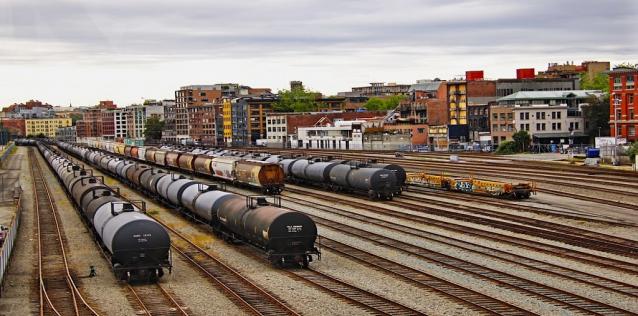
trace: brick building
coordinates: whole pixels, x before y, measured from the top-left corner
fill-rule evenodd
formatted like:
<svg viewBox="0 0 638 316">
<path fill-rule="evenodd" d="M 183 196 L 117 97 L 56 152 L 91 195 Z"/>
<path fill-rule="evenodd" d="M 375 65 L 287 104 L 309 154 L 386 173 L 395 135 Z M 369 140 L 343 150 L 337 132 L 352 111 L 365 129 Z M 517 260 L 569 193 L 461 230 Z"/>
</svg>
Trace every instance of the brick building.
<svg viewBox="0 0 638 316">
<path fill-rule="evenodd" d="M 258 139 L 266 139 L 267 135 L 266 118 L 267 114 L 273 112 L 272 105 L 277 99 L 275 95 L 263 95 L 258 97 L 254 96 L 238 98 L 231 101 L 231 108 L 232 142 L 232 146 L 236 147 L 249 146 L 255 145 Z"/>
<path fill-rule="evenodd" d="M 638 140 L 636 133 L 636 129 L 638 129 L 638 118 L 636 115 L 636 100 L 638 96 L 638 90 L 636 84 L 638 80 L 638 69 L 634 68 L 618 68 L 618 67 L 608 72 L 609 76 L 610 106 L 610 116 L 609 120 L 611 136 L 618 136 L 626 139 L 630 142 Z"/>
<path fill-rule="evenodd" d="M 195 144 L 214 146 L 218 146 L 216 127 L 216 119 L 217 115 L 216 108 L 218 109 L 221 107 L 217 104 L 206 104 L 208 105 L 196 106 L 188 108 L 190 128 L 189 132 L 190 138 Z"/>
<path fill-rule="evenodd" d="M 481 136 L 489 136 L 490 130 L 490 125 L 489 121 L 490 117 L 490 105 L 496 102 L 496 82 L 491 80 L 467 80 L 467 120 L 469 136 L 469 141 L 480 142 L 481 140 Z"/>
<path fill-rule="evenodd" d="M 26 137 L 26 129 L 25 120 L 20 118 L 15 119 L 13 118 L 2 118 L 0 121 L 0 125 L 8 131 L 10 138 Z"/>
<path fill-rule="evenodd" d="M 540 71 L 536 77 L 539 78 L 574 78 L 579 79 L 582 74 L 586 74 L 587 78 L 591 81 L 597 74 L 611 70 L 610 69 L 610 62 L 586 61 L 582 62 L 581 65 L 575 65 L 572 60 L 572 63 L 566 62 L 565 64 L 549 63 L 546 71 Z"/>
</svg>

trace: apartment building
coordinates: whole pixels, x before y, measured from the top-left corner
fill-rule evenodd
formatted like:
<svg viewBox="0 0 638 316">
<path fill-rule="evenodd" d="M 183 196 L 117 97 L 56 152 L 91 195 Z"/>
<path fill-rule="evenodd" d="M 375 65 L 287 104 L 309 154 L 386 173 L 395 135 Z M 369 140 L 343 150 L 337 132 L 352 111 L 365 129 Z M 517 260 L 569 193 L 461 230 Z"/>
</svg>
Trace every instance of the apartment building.
<svg viewBox="0 0 638 316">
<path fill-rule="evenodd" d="M 56 134 L 56 140 L 69 143 L 75 143 L 77 140 L 76 126 L 69 126 L 67 127 L 62 127 L 57 129 Z"/>
<path fill-rule="evenodd" d="M 56 133 L 58 128 L 63 127 L 72 126 L 72 118 L 45 118 L 41 119 L 25 119 L 26 136 L 32 135 L 34 136 L 42 134 L 47 137 L 52 138 L 56 138 Z"/>
<path fill-rule="evenodd" d="M 634 68 L 614 68 L 613 71 L 609 71 L 610 103 L 610 116 L 609 120 L 611 136 L 618 136 L 626 139 L 631 142 L 638 140 L 636 132 L 638 128 L 638 117 L 636 114 L 636 99 L 638 99 L 638 87 L 636 83 L 638 80 L 638 69 Z"/>
<path fill-rule="evenodd" d="M 583 141 L 585 136 L 586 123 L 582 114 L 582 108 L 588 105 L 590 98 L 598 98 L 602 97 L 602 92 L 595 90 L 573 90 L 571 91 L 521 91 L 497 100 L 498 104 L 491 107 L 491 115 L 492 137 L 495 145 L 505 140 L 511 140 L 512 135 L 518 130 L 526 130 L 533 136 L 535 142 L 544 143 L 565 143 L 569 140 Z"/>
<path fill-rule="evenodd" d="M 212 146 L 218 146 L 217 140 L 216 121 L 217 113 L 215 109 L 221 107 L 211 104 L 191 107 L 188 108 L 190 127 L 189 134 L 192 142 L 196 144 Z"/>
<path fill-rule="evenodd" d="M 266 120 L 266 115 L 273 112 L 272 106 L 276 99 L 276 95 L 264 95 L 257 97 L 244 97 L 231 100 L 231 110 L 232 146 L 251 146 L 255 145 L 258 139 L 266 139 L 267 135 Z"/>
<path fill-rule="evenodd" d="M 352 92 L 354 95 L 371 97 L 376 96 L 406 95 L 408 92 L 411 86 L 410 84 L 402 84 L 390 83 L 378 82 L 374 82 L 367 86 L 359 87 L 355 87 L 351 88 Z M 342 96 L 348 95 L 348 93 L 341 93 Z"/>
</svg>

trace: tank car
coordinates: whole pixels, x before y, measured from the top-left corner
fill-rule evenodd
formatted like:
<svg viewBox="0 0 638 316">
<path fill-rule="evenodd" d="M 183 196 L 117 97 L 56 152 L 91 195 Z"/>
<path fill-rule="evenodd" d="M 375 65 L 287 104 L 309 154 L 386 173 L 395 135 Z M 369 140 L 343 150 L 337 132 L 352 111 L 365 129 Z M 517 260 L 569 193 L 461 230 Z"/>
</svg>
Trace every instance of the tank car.
<svg viewBox="0 0 638 316">
<path fill-rule="evenodd" d="M 317 229 L 313 220 L 305 214 L 290 210 L 282 209 L 280 205 L 268 203 L 265 198 L 244 197 L 220 190 L 216 185 L 206 184 L 139 163 L 127 163 L 128 169 L 123 173 L 108 171 L 113 175 L 163 202 L 209 225 L 214 232 L 228 241 L 248 243 L 264 251 L 272 263 L 279 266 L 290 265 L 307 266 L 313 259 L 313 255 L 319 256 L 321 252 L 314 246 L 317 236 Z M 255 173 L 254 168 L 272 165 L 261 162 L 249 162 L 245 165 L 250 167 L 247 172 Z M 100 188 L 94 188 L 92 194 L 100 197 Z M 72 148 L 68 148 L 69 152 L 76 153 Z M 277 169 L 281 177 L 281 170 L 277 165 Z"/>
<path fill-rule="evenodd" d="M 141 212 L 135 205 L 123 200 L 97 177 L 93 176 L 89 170 L 85 170 L 80 166 L 54 153 L 49 149 L 40 144 L 39 149 L 64 187 L 82 216 L 87 225 L 91 227 L 97 240 L 109 255 L 113 271 L 120 280 L 156 280 L 164 274 L 164 269 L 171 269 L 170 250 L 170 237 L 164 228 L 154 220 Z M 79 156 L 87 156 L 85 150 L 68 146 L 59 146 Z M 125 161 L 123 165 L 132 165 Z"/>
</svg>

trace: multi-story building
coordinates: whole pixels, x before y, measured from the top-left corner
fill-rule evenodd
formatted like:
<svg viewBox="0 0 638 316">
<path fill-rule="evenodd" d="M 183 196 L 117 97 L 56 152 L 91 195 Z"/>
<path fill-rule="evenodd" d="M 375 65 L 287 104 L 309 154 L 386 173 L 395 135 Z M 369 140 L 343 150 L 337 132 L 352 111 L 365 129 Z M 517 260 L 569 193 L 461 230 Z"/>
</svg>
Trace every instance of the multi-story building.
<svg viewBox="0 0 638 316">
<path fill-rule="evenodd" d="M 291 140 L 291 148 L 324 149 L 359 150 L 363 150 L 363 136 L 365 121 L 361 120 L 355 121 L 338 121 L 333 125 L 324 126 L 302 127 L 298 129 L 296 136 Z"/>
<path fill-rule="evenodd" d="M 222 143 L 227 146 L 232 145 L 233 127 L 232 126 L 233 122 L 232 117 L 232 103 L 230 99 L 223 99 L 222 104 L 223 109 L 222 118 L 222 124 L 223 128 L 222 129 L 223 139 Z"/>
<path fill-rule="evenodd" d="M 174 113 L 175 121 L 176 142 L 186 142 L 189 138 L 189 122 L 188 107 L 201 106 L 207 104 L 211 104 L 222 97 L 222 90 L 216 85 L 191 85 L 189 86 L 184 86 L 175 92 L 175 109 Z"/>
<path fill-rule="evenodd" d="M 41 134 L 47 137 L 52 138 L 56 138 L 56 132 L 58 128 L 63 127 L 72 126 L 72 118 L 46 118 L 44 119 L 26 119 L 25 124 L 26 132 L 27 136 L 31 135 L 36 136 Z"/>
<path fill-rule="evenodd" d="M 353 87 L 352 89 L 353 95 L 372 97 L 373 96 L 381 96 L 402 95 L 406 95 L 408 92 L 411 86 L 410 84 L 402 84 L 378 82 L 373 82 L 375 83 L 370 83 L 370 86 L 358 87 Z M 339 96 L 345 96 L 350 95 L 349 93 L 340 93 Z"/>
<path fill-rule="evenodd" d="M 198 106 L 188 108 L 190 128 L 189 134 L 191 139 L 195 144 L 213 146 L 217 146 L 217 136 L 216 121 L 217 113 L 215 109 L 220 107 L 209 103 L 208 105 Z"/>
<path fill-rule="evenodd" d="M 587 141 L 585 131 L 585 121 L 579 108 L 570 108 L 565 104 L 558 105 L 540 104 L 531 104 L 527 105 L 516 105 L 512 108 L 515 120 L 515 126 L 517 131 L 526 130 L 532 137 L 534 142 L 544 144 L 553 143 L 558 144 L 575 142 L 580 143 Z"/>
<path fill-rule="evenodd" d="M 467 81 L 447 81 L 448 97 L 448 111 L 449 115 L 448 128 L 448 140 L 454 142 L 467 142 L 469 135 L 467 116 Z"/>
<path fill-rule="evenodd" d="M 2 118 L 0 121 L 0 128 L 3 128 L 7 130 L 10 138 L 17 138 L 26 136 L 26 132 L 25 119 L 17 118 L 19 119 L 9 118 Z"/>
<path fill-rule="evenodd" d="M 598 74 L 610 70 L 610 62 L 586 61 L 582 62 L 581 65 L 575 65 L 572 60 L 572 63 L 566 62 L 565 64 L 549 63 L 547 70 L 538 73 L 537 78 L 572 78 L 579 79 L 582 74 L 586 74 L 587 79 L 591 80 Z"/>
<path fill-rule="evenodd" d="M 557 144 L 561 142 L 567 143 L 568 140 L 584 140 L 585 135 L 586 123 L 582 115 L 582 108 L 594 97 L 601 97 L 602 92 L 595 90 L 576 90 L 572 91 L 520 91 L 514 94 L 498 99 L 498 105 L 492 106 L 491 113 L 492 136 L 495 145 L 505 140 L 511 140 L 514 133 L 520 130 L 526 130 L 534 137 L 534 141 L 540 143 L 548 143 L 553 142 Z"/>
<path fill-rule="evenodd" d="M 266 120 L 267 146 L 277 148 L 291 148 L 291 140 L 301 127 L 313 127 L 319 125 L 334 124 L 339 121 L 346 121 L 368 119 L 378 117 L 385 117 L 388 113 L 383 111 L 348 112 L 339 111 L 332 112 L 288 112 L 284 113 L 280 112 L 271 112 L 266 115 Z"/>
<path fill-rule="evenodd" d="M 91 107 L 93 108 L 84 109 L 82 113 L 82 120 L 76 121 L 77 131 L 77 138 L 90 138 L 101 137 L 102 129 L 102 109 L 95 107 Z"/>
<path fill-rule="evenodd" d="M 270 93 L 270 89 L 264 88 L 252 88 L 232 83 L 221 83 L 223 84 L 205 85 L 196 85 L 184 86 L 175 92 L 174 122 L 175 132 L 175 138 L 177 142 L 186 142 L 189 138 L 189 117 L 188 108 L 195 106 L 214 105 L 216 113 L 222 113 L 221 105 L 224 103 L 220 102 L 222 98 L 234 98 L 242 96 L 267 94 Z M 216 134 L 223 134 L 223 130 L 222 126 L 217 126 Z M 217 117 L 216 120 L 222 120 L 222 117 Z"/>
<path fill-rule="evenodd" d="M 482 136 L 489 136 L 490 132 L 489 113 L 490 105 L 496 102 L 496 82 L 491 80 L 483 80 L 482 75 L 482 71 L 480 71 L 481 75 L 480 77 L 474 77 L 474 80 L 467 80 L 467 117 L 469 140 L 477 143 L 481 141 Z M 473 78 L 469 75 L 473 72 L 467 72 L 466 78 Z"/>
<path fill-rule="evenodd" d="M 77 139 L 76 126 L 70 126 L 68 127 L 62 127 L 57 129 L 55 138 L 59 141 L 70 143 L 75 143 Z"/>
<path fill-rule="evenodd" d="M 496 97 L 504 97 L 520 91 L 567 91 L 580 89 L 580 81 L 576 78 L 518 78 L 514 79 L 498 79 L 496 82 Z"/>
<path fill-rule="evenodd" d="M 636 116 L 636 99 L 638 99 L 638 87 L 636 83 L 638 80 L 638 68 L 633 68 L 618 67 L 608 72 L 609 76 L 610 106 L 610 116 L 609 120 L 611 136 L 624 138 L 630 142 L 638 140 L 636 133 L 638 126 L 638 116 Z"/>
<path fill-rule="evenodd" d="M 513 134 L 515 130 L 514 125 L 514 114 L 512 105 L 504 105 L 494 104 L 490 106 L 490 132 L 492 139 L 492 145 L 496 146 L 505 141 L 511 141 Z"/>
<path fill-rule="evenodd" d="M 107 140 L 115 140 L 115 112 L 118 110 L 105 110 L 101 112 L 102 118 L 102 122 L 101 135 L 102 139 Z"/>
<path fill-rule="evenodd" d="M 113 111 L 114 125 L 114 138 L 116 141 L 123 142 L 126 137 L 128 136 L 128 132 L 127 127 L 128 127 L 127 120 L 127 114 L 126 110 L 122 108 L 123 109 L 117 109 Z"/>
<path fill-rule="evenodd" d="M 146 136 L 144 134 L 146 121 L 150 118 L 154 118 L 162 121 L 164 117 L 164 106 L 156 103 L 149 103 L 141 105 L 132 105 L 125 108 L 126 132 L 127 143 L 142 144 Z"/>
<path fill-rule="evenodd" d="M 273 112 L 272 104 L 277 100 L 275 95 L 264 95 L 257 97 L 245 97 L 234 99 L 231 102 L 232 146 L 238 147 L 243 146 L 250 146 L 255 145 L 258 139 L 266 139 L 267 134 L 266 123 L 266 114 Z"/>
<path fill-rule="evenodd" d="M 39 118 L 50 118 L 55 116 L 51 105 L 47 103 L 43 103 L 37 100 L 31 100 L 24 103 L 16 103 L 2 109 L 4 115 L 3 117 L 20 119 Z"/>
</svg>

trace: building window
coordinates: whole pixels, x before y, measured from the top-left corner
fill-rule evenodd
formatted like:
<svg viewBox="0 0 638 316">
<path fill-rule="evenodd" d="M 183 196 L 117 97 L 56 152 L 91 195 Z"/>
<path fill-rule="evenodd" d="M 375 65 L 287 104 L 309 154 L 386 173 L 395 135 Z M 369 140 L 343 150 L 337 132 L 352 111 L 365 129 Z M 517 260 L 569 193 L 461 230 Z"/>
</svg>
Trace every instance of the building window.
<svg viewBox="0 0 638 316">
<path fill-rule="evenodd" d="M 494 119 L 492 120 L 497 120 L 498 118 L 498 114 L 497 113 L 493 113 L 492 118 Z"/>
<path fill-rule="evenodd" d="M 524 120 L 524 116 L 525 118 L 524 114 L 526 113 L 522 112 L 520 114 L 520 119 L 523 120 Z"/>
<path fill-rule="evenodd" d="M 629 109 L 629 119 L 634 119 L 634 109 Z"/>
<path fill-rule="evenodd" d="M 575 122 L 574 125 L 575 129 L 574 127 L 574 130 L 579 130 L 579 122 Z M 560 127 L 560 122 L 559 124 L 559 129 Z"/>
<path fill-rule="evenodd" d="M 556 130 L 556 123 L 552 123 L 552 130 Z"/>
<path fill-rule="evenodd" d="M 528 120 L 529 120 L 529 115 L 530 113 L 529 112 L 525 112 L 525 119 Z"/>
<path fill-rule="evenodd" d="M 545 131 L 546 129 L 546 125 L 547 124 L 543 123 L 541 125 L 542 130 Z"/>
<path fill-rule="evenodd" d="M 524 124 L 520 124 L 520 126 L 519 130 L 523 131 L 524 130 L 525 130 L 524 126 L 526 126 Z"/>
<path fill-rule="evenodd" d="M 634 101 L 634 95 L 632 94 L 628 94 L 627 98 L 628 102 L 627 102 L 629 106 L 633 105 Z"/>
<path fill-rule="evenodd" d="M 536 123 L 536 130 L 539 131 L 541 130 L 541 128 L 540 125 L 541 127 L 540 123 Z"/>
<path fill-rule="evenodd" d="M 492 126 L 492 130 L 494 131 L 498 131 L 498 125 L 497 124 L 493 124 Z"/>
<path fill-rule="evenodd" d="M 636 136 L 636 131 L 635 126 L 629 126 L 628 129 L 628 136 Z"/>
</svg>

